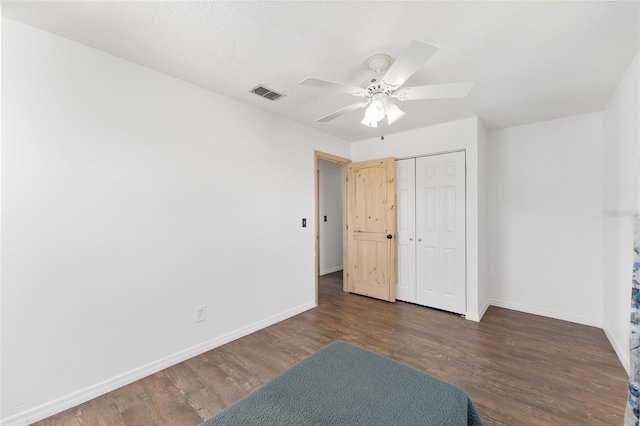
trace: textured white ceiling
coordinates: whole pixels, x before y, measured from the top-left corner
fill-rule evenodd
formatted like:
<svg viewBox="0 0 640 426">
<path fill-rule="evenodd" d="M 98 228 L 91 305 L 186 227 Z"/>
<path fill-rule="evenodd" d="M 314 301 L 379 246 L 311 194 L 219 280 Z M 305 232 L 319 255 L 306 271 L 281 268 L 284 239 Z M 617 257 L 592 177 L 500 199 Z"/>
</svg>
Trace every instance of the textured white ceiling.
<svg viewBox="0 0 640 426">
<path fill-rule="evenodd" d="M 380 52 L 396 58 L 413 38 L 441 46 L 439 52 L 407 82 L 406 86 L 471 81 L 476 85 L 466 99 L 402 102 L 406 117 L 384 131 L 388 134 L 478 115 L 490 130 L 602 110 L 639 48 L 640 3 L 607 1 L 477 2 L 77 2 L 2 2 L 3 15 L 184 80 L 350 141 L 376 137 L 380 131 L 360 125 L 362 110 L 324 124 L 314 120 L 356 101 L 351 95 L 298 85 L 302 79 L 309 76 L 358 86 L 373 73 L 367 69 L 366 58 Z M 274 103 L 248 92 L 259 83 L 287 95 Z"/>
</svg>

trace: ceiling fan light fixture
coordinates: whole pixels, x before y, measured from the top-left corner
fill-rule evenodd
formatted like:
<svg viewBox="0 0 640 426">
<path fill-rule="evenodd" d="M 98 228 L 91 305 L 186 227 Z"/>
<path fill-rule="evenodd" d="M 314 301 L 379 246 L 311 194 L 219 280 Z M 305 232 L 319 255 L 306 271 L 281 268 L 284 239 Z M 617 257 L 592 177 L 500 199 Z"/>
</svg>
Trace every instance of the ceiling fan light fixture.
<svg viewBox="0 0 640 426">
<path fill-rule="evenodd" d="M 299 84 L 347 93 L 365 99 L 361 102 L 343 108 L 315 121 L 326 122 L 361 108 L 366 110 L 361 123 L 369 127 L 378 127 L 377 123 L 387 117 L 388 125 L 392 125 L 406 114 L 395 105 L 394 101 L 424 100 L 452 98 L 463 98 L 468 94 L 474 83 L 450 83 L 411 87 L 404 87 L 404 85 L 418 69 L 422 66 L 439 50 L 438 46 L 417 40 L 412 40 L 405 50 L 391 63 L 391 58 L 387 55 L 379 54 L 368 57 L 367 66 L 377 74 L 368 78 L 360 87 L 312 78 L 305 78 Z"/>
<path fill-rule="evenodd" d="M 384 106 L 380 100 L 375 99 L 371 103 L 365 112 L 365 118 L 370 121 L 374 121 L 377 122 L 383 119 L 385 115 L 385 111 Z"/>
<path fill-rule="evenodd" d="M 385 109 L 388 122 L 388 125 L 391 125 L 397 121 L 405 115 L 406 114 L 395 105 L 393 104 L 388 104 Z"/>
</svg>

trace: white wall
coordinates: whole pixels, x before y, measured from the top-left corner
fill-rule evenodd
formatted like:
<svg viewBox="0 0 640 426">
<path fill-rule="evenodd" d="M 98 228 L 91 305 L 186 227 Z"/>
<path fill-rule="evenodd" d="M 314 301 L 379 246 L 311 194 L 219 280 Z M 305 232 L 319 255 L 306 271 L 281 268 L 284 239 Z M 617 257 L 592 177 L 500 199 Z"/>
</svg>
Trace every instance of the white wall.
<svg viewBox="0 0 640 426">
<path fill-rule="evenodd" d="M 350 144 L 170 77 L 11 20 L 2 19 L 2 254 L 1 357 L 3 422 L 24 425 L 314 306 L 314 149 L 347 157 Z M 195 324 L 195 307 L 202 303 L 208 305 L 207 321 Z M 300 227 L 303 216 L 310 220 L 307 228 Z"/>
<path fill-rule="evenodd" d="M 604 329 L 625 368 L 629 371 L 629 335 L 631 280 L 633 256 L 633 223 L 631 211 L 637 209 L 637 191 L 638 160 L 640 137 L 640 73 L 639 54 L 628 69 L 608 103 L 604 112 L 604 154 L 603 158 L 604 210 L 603 220 L 604 232 Z"/>
<path fill-rule="evenodd" d="M 488 133 L 481 121 L 478 119 L 478 129 L 477 133 L 478 137 L 478 295 L 479 317 L 482 317 L 490 305 L 490 296 L 489 267 L 491 260 L 489 256 L 489 242 L 490 238 L 489 229 L 489 197 L 488 176 L 489 172 L 488 155 Z"/>
<path fill-rule="evenodd" d="M 343 166 L 326 160 L 318 159 L 319 181 L 319 271 L 321 275 L 343 270 Z M 328 218 L 324 223 L 324 216 Z"/>
<path fill-rule="evenodd" d="M 2 209 L 2 198 L 1 196 L 2 180 L 1 166 L 2 162 L 2 148 L 1 150 L 2 142 L 2 102 L 0 101 L 0 310 L 2 305 L 2 263 L 1 259 L 2 245 L 1 243 L 2 239 L 2 217 L 1 213 Z M 0 17 L 0 81 L 2 81 L 2 21 Z M 2 420 L 2 412 L 1 403 L 3 396 L 2 388 L 1 384 L 3 380 L 1 368 L 0 369 L 0 423 Z M 2 333 L 2 326 L 1 310 L 0 312 L 0 367 L 2 364 L 2 353 L 1 349 L 2 345 L 1 339 Z M 1 101 L 2 93 L 2 84 L 0 82 L 0 99 Z M 0 16 L 1 18 L 2 3 L 0 3 Z"/>
<path fill-rule="evenodd" d="M 489 132 L 489 207 L 491 304 L 565 320 L 601 327 L 603 322 L 602 255 L 602 113 L 583 115 Z"/>
<path fill-rule="evenodd" d="M 481 244 L 479 240 L 479 173 L 478 132 L 479 126 L 477 116 L 466 119 L 387 136 L 383 142 L 378 138 L 351 143 L 351 160 L 356 161 L 362 161 L 379 158 L 392 157 L 399 159 L 443 152 L 461 150 L 466 150 L 467 184 L 466 204 L 467 210 L 467 309 L 466 318 L 479 322 L 481 305 L 478 296 L 485 293 L 484 289 L 479 289 L 479 285 L 487 285 L 480 280 L 479 251 Z"/>
</svg>

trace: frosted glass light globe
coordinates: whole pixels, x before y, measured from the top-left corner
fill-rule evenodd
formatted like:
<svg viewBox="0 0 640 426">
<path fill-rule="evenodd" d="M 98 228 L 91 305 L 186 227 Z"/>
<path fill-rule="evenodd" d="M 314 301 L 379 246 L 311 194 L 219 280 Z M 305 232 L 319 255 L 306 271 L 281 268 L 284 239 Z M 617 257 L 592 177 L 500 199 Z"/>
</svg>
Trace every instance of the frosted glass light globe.
<svg viewBox="0 0 640 426">
<path fill-rule="evenodd" d="M 365 117 L 371 121 L 375 121 L 375 122 L 379 121 L 383 119 L 385 115 L 385 111 L 382 102 L 378 100 L 373 100 L 365 112 Z"/>
</svg>

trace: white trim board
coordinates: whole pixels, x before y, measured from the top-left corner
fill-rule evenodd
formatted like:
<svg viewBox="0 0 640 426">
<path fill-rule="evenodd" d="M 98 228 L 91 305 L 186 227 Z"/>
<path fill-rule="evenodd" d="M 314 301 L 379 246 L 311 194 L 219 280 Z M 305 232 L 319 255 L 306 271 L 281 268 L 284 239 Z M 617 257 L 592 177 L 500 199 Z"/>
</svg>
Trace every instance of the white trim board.
<svg viewBox="0 0 640 426">
<path fill-rule="evenodd" d="M 602 321 L 597 321 L 591 318 L 574 315 L 540 308 L 514 303 L 492 299 L 489 301 L 489 305 L 518 311 L 566 321 L 594 327 L 603 328 Z"/>
<path fill-rule="evenodd" d="M 482 318 L 486 313 L 488 309 L 491 305 L 491 300 L 487 300 L 483 306 L 481 308 L 479 312 L 479 320 L 483 319 Z"/>
<path fill-rule="evenodd" d="M 603 329 L 605 334 L 618 357 L 627 374 L 630 375 L 630 355 L 627 350 L 623 350 L 621 345 L 615 338 L 613 333 L 605 326 Z"/>
<path fill-rule="evenodd" d="M 464 316 L 465 319 L 468 320 L 476 322 L 480 322 L 481 317 L 477 314 L 472 312 L 467 312 Z"/>
<path fill-rule="evenodd" d="M 191 347 L 96 384 L 51 401 L 1 420 L 0 425 L 5 426 L 21 426 L 31 424 L 95 398 L 191 358 L 284 320 L 316 307 L 315 302 L 310 302 L 246 326 L 200 344 Z"/>
<path fill-rule="evenodd" d="M 319 276 L 320 275 L 321 276 L 332 273 L 337 272 L 343 270 L 343 265 L 339 265 L 339 266 L 332 267 L 320 270 Z"/>
<path fill-rule="evenodd" d="M 465 319 L 477 322 L 480 322 L 482 318 L 485 314 L 488 309 L 491 305 L 491 300 L 487 300 L 484 305 L 480 308 L 480 310 L 478 314 L 472 313 L 468 313 L 465 315 Z"/>
</svg>

